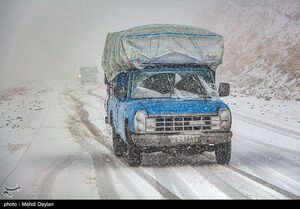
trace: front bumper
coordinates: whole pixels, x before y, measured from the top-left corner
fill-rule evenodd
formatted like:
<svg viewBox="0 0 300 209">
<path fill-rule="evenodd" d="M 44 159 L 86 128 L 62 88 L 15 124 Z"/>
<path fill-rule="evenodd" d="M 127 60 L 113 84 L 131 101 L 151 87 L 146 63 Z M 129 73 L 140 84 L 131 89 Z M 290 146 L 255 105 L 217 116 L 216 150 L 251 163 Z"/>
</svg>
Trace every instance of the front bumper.
<svg viewBox="0 0 300 209">
<path fill-rule="evenodd" d="M 171 147 L 185 145 L 195 145 L 200 146 L 211 145 L 215 145 L 230 142 L 232 137 L 232 132 L 230 131 L 226 131 L 228 132 L 203 132 L 195 134 L 135 134 L 131 136 L 131 139 L 134 144 L 138 146 L 147 147 Z"/>
</svg>

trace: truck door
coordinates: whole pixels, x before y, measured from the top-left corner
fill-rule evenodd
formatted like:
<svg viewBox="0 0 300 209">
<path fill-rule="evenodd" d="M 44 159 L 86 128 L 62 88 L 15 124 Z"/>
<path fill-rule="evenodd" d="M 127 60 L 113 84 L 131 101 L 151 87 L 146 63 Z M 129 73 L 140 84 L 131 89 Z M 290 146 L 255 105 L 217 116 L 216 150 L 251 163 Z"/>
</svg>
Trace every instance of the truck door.
<svg viewBox="0 0 300 209">
<path fill-rule="evenodd" d="M 112 126 L 116 129 L 117 129 L 116 118 L 117 120 L 117 113 L 116 108 L 117 110 L 117 105 L 118 99 L 115 97 L 113 89 L 117 86 L 117 78 L 118 77 L 114 78 L 110 84 L 109 93 L 110 94 L 108 98 L 108 108 L 107 108 L 109 120 Z"/>
<path fill-rule="evenodd" d="M 116 99 L 116 106 L 115 110 L 116 114 L 116 123 L 115 123 L 117 130 L 118 133 L 121 134 L 121 131 L 124 126 L 124 108 L 126 105 L 126 97 L 122 99 Z M 127 74 L 123 73 L 122 73 L 118 75 L 116 79 L 116 85 L 119 85 L 124 86 L 126 91 L 127 91 Z"/>
</svg>

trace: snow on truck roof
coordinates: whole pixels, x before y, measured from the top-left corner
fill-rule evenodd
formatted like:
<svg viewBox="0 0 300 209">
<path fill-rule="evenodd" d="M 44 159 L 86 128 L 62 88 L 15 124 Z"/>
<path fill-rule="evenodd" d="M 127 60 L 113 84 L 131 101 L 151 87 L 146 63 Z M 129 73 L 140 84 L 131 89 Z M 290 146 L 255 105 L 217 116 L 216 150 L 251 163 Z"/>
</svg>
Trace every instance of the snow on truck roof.
<svg viewBox="0 0 300 209">
<path fill-rule="evenodd" d="M 223 50 L 224 46 L 222 36 L 204 29 L 190 26 L 176 25 L 154 24 L 156 25 L 147 25 L 135 27 L 130 29 L 118 32 L 110 33 L 107 36 L 106 42 L 102 58 L 102 66 L 106 75 L 108 80 L 112 80 L 115 76 L 121 72 L 124 72 L 130 69 L 143 69 L 149 67 L 157 66 L 161 65 L 165 66 L 169 64 L 184 65 L 190 64 L 197 65 L 206 65 L 213 69 L 214 69 L 222 62 Z"/>
</svg>

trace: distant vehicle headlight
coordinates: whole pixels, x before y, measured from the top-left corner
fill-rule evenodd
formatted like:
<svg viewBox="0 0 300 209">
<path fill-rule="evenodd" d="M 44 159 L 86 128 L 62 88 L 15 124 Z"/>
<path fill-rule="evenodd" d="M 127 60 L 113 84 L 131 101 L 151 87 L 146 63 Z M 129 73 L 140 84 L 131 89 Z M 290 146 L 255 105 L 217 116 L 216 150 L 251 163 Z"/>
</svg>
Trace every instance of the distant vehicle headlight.
<svg viewBox="0 0 300 209">
<path fill-rule="evenodd" d="M 225 130 L 230 130 L 231 126 L 231 114 L 229 109 L 221 108 L 220 108 L 218 113 L 220 120 L 220 129 Z"/>
<path fill-rule="evenodd" d="M 146 123 L 147 113 L 144 111 L 137 111 L 135 114 L 134 118 L 134 122 L 135 130 L 138 132 L 142 132 L 146 130 Z"/>
<path fill-rule="evenodd" d="M 81 74 L 78 74 L 78 78 L 80 79 L 81 78 Z"/>
</svg>

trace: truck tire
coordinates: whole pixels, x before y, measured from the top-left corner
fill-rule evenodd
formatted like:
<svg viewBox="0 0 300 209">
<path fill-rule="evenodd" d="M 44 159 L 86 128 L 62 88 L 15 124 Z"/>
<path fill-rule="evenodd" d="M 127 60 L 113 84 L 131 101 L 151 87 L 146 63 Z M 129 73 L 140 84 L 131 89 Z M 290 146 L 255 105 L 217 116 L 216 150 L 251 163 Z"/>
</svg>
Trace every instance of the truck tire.
<svg viewBox="0 0 300 209">
<path fill-rule="evenodd" d="M 127 147 L 127 151 L 126 155 L 129 166 L 134 167 L 138 167 L 141 163 L 141 153 L 140 149 L 131 142 L 131 132 L 129 127 L 127 123 L 126 126 L 126 135 Z"/>
<path fill-rule="evenodd" d="M 218 164 L 225 165 L 229 164 L 231 156 L 231 144 L 229 141 L 228 143 L 224 143 L 224 144 L 217 145 L 215 152 L 216 160 Z"/>
<path fill-rule="evenodd" d="M 114 133 L 113 134 L 113 148 L 114 154 L 118 157 L 123 157 L 124 155 L 125 150 L 125 146 L 123 142 L 121 140 L 119 136 L 120 135 L 118 135 Z"/>
<path fill-rule="evenodd" d="M 127 144 L 127 159 L 129 166 L 134 167 L 138 167 L 141 163 L 141 155 L 140 151 L 136 146 L 129 144 Z"/>
<path fill-rule="evenodd" d="M 112 128 L 113 150 L 114 154 L 118 157 L 123 157 L 126 150 L 126 146 L 124 142 L 123 143 L 119 135 L 115 133 L 115 129 L 112 121 L 113 121 L 112 113 L 111 111 L 110 117 L 110 121 Z"/>
</svg>

